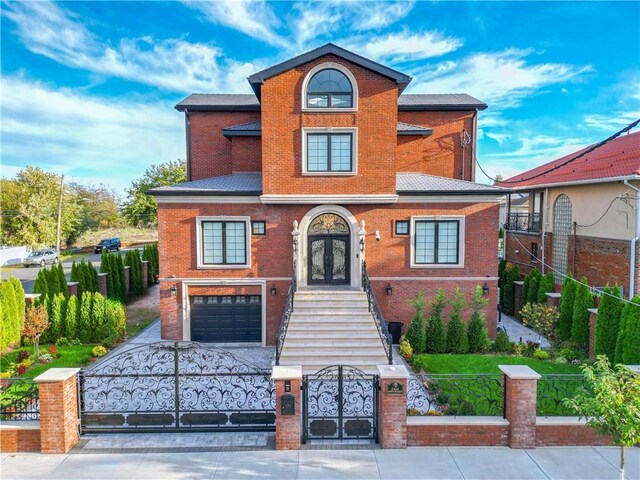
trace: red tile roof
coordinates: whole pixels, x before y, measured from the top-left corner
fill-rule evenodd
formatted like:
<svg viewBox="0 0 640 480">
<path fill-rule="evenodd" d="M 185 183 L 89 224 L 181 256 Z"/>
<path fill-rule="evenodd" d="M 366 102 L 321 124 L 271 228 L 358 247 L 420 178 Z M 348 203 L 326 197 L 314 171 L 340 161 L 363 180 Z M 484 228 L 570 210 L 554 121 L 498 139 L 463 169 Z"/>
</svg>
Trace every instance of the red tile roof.
<svg viewBox="0 0 640 480">
<path fill-rule="evenodd" d="M 555 170 L 535 178 L 530 178 L 563 163 L 589 148 L 590 146 L 558 159 L 512 177 L 495 185 L 515 189 L 532 186 L 540 186 L 553 184 L 572 183 L 583 181 L 640 175 L 640 132 L 625 134 L 617 138 L 576 160 Z"/>
</svg>

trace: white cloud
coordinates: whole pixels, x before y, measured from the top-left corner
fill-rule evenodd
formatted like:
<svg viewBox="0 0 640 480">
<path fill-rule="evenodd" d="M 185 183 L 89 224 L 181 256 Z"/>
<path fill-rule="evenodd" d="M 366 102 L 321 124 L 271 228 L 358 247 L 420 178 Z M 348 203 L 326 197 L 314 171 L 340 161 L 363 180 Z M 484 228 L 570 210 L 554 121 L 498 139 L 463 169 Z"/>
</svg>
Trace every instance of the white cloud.
<svg viewBox="0 0 640 480">
<path fill-rule="evenodd" d="M 442 93 L 463 92 L 468 93 L 488 103 L 495 109 L 518 107 L 523 99 L 531 95 L 545 86 L 566 82 L 592 70 L 592 66 L 579 66 L 557 63 L 531 63 L 526 58 L 531 54 L 531 50 L 508 49 L 497 53 L 475 53 L 455 63 L 447 62 L 444 69 L 441 65 L 432 66 L 415 74 L 419 81 L 410 88 L 414 92 Z"/>
<path fill-rule="evenodd" d="M 640 110 L 636 110 L 632 111 L 621 111 L 615 112 L 609 115 L 595 114 L 586 115 L 583 121 L 585 126 L 609 132 L 612 134 L 640 118 Z"/>
<path fill-rule="evenodd" d="M 463 40 L 453 37 L 447 37 L 438 31 L 431 31 L 420 33 L 416 33 L 408 31 L 404 31 L 400 33 L 392 33 L 385 36 L 361 38 L 354 40 L 352 48 L 364 56 L 382 61 L 387 61 L 398 63 L 410 60 L 417 60 L 440 56 L 455 51 L 463 45 Z M 454 62 L 446 62 L 438 67 L 440 75 L 455 66 Z"/>
<path fill-rule="evenodd" d="M 3 175 L 9 173 L 18 166 L 35 165 L 79 178 L 99 180 L 120 189 L 128 186 L 131 180 L 140 176 L 149 165 L 185 157 L 185 151 L 181 115 L 168 103 L 135 102 L 124 99 L 106 100 L 81 94 L 69 89 L 57 89 L 16 76 L 4 76 L 0 82 L 1 90 L 2 120 L 1 127 L 2 141 Z"/>
<path fill-rule="evenodd" d="M 208 21 L 215 24 L 220 24 L 239 31 L 247 35 L 270 44 L 282 47 L 288 46 L 287 40 L 275 32 L 281 24 L 273 11 L 264 0 L 231 0 L 197 1 L 186 0 L 181 3 L 203 13 Z"/>
<path fill-rule="evenodd" d="M 154 86 L 172 91 L 188 93 L 195 91 L 250 91 L 247 83 L 237 81 L 247 69 L 247 65 L 225 58 L 221 49 L 215 46 L 201 43 L 190 43 L 182 39 L 169 39 L 158 41 L 151 37 L 122 38 L 116 46 L 111 46 L 104 42 L 55 4 L 47 2 L 8 3 L 3 13 L 16 24 L 20 38 L 29 50 L 48 57 L 64 65 Z"/>
</svg>

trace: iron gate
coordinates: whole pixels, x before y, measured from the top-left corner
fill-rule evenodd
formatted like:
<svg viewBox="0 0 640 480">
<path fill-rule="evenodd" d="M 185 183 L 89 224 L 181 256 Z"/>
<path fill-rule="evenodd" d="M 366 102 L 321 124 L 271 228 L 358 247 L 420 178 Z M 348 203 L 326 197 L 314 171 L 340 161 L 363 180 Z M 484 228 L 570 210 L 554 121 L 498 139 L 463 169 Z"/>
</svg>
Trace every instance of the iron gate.
<svg viewBox="0 0 640 480">
<path fill-rule="evenodd" d="M 187 430 L 275 430 L 275 391 L 270 371 L 256 367 L 229 352 L 209 345 L 189 342 L 160 342 L 133 348 L 110 357 L 102 362 L 82 371 L 79 378 L 81 432 L 139 431 L 144 432 Z"/>
<path fill-rule="evenodd" d="M 379 382 L 378 375 L 368 374 L 354 367 L 338 365 L 325 368 L 313 374 L 303 376 L 303 441 L 315 439 L 336 440 L 359 439 L 369 439 L 378 441 L 378 398 Z"/>
</svg>

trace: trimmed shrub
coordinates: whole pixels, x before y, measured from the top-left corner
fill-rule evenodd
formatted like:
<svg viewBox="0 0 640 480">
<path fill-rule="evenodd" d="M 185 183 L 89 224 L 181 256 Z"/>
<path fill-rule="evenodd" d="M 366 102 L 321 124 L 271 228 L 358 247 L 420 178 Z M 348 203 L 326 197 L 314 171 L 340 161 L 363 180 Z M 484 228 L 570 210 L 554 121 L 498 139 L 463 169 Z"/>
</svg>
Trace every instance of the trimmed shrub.
<svg viewBox="0 0 640 480">
<path fill-rule="evenodd" d="M 467 328 L 467 332 L 469 352 L 474 353 L 484 352 L 488 350 L 491 344 L 488 333 L 483 309 L 488 305 L 488 299 L 484 298 L 481 286 L 476 286 L 471 306 L 472 312 Z"/>
<path fill-rule="evenodd" d="M 509 339 L 508 335 L 505 330 L 500 330 L 497 335 L 493 345 L 493 350 L 498 353 L 512 353 L 511 341 Z"/>
<path fill-rule="evenodd" d="M 58 282 L 60 287 L 59 292 L 63 294 L 67 298 L 69 297 L 69 293 L 68 289 L 67 280 L 61 262 L 58 262 L 56 266 L 54 267 L 58 276 Z"/>
<path fill-rule="evenodd" d="M 37 275 L 32 288 L 33 293 L 37 293 L 41 295 L 41 300 L 44 300 L 44 298 L 48 293 L 48 283 L 46 274 L 44 269 L 40 269 Z"/>
<path fill-rule="evenodd" d="M 571 339 L 581 350 L 587 351 L 589 344 L 589 314 L 588 309 L 593 307 L 593 297 L 587 285 L 586 278 L 583 277 L 582 281 L 577 287 L 573 311 L 572 334 Z"/>
<path fill-rule="evenodd" d="M 624 328 L 624 335 L 621 342 L 622 346 L 621 357 L 622 363 L 629 365 L 633 365 L 640 364 L 640 305 L 631 304 L 627 304 L 628 308 Z M 636 297 L 634 299 L 634 303 L 640 303 L 640 298 Z"/>
<path fill-rule="evenodd" d="M 66 307 L 64 325 L 64 335 L 70 339 L 77 338 L 78 334 L 77 329 L 77 324 L 79 312 L 78 309 L 78 298 L 74 295 L 69 297 Z"/>
<path fill-rule="evenodd" d="M 46 268 L 42 269 L 47 282 L 47 295 L 52 297 L 58 293 L 60 293 L 62 288 L 60 284 L 58 273 L 56 267 L 52 266 L 51 268 Z"/>
<path fill-rule="evenodd" d="M 512 268 L 508 270 L 506 281 L 503 294 L 503 306 L 504 310 L 507 314 L 512 315 L 515 313 L 515 287 L 514 282 L 521 279 L 519 268 L 516 264 Z"/>
<path fill-rule="evenodd" d="M 91 317 L 92 315 L 92 341 L 97 342 L 101 341 L 108 336 L 109 332 L 106 315 L 106 302 L 104 297 L 99 293 L 97 292 L 92 294 Z"/>
<path fill-rule="evenodd" d="M 598 313 L 595 328 L 595 355 L 606 355 L 611 363 L 615 363 L 615 357 L 616 343 L 619 331 L 622 306 L 619 287 L 617 285 L 613 288 L 606 287 L 603 291 L 598 308 Z"/>
<path fill-rule="evenodd" d="M 103 251 L 101 255 L 100 268 L 100 273 L 106 273 L 107 275 L 106 284 L 107 282 L 107 294 L 108 298 L 115 298 L 116 294 L 116 290 L 114 284 L 114 277 L 110 260 L 109 253 Z"/>
<path fill-rule="evenodd" d="M 537 303 L 542 304 L 546 304 L 547 300 L 546 293 L 550 293 L 554 292 L 555 288 L 555 281 L 552 272 L 547 272 L 541 279 L 539 285 L 537 299 Z"/>
<path fill-rule="evenodd" d="M 124 336 L 126 329 L 126 314 L 124 306 L 121 302 L 110 300 L 108 300 L 106 304 L 106 314 L 108 327 L 117 333 L 118 339 Z"/>
<path fill-rule="evenodd" d="M 426 304 L 425 296 L 423 292 L 419 292 L 416 299 L 409 301 L 414 310 L 414 314 L 407 331 L 405 337 L 410 344 L 415 354 L 419 354 L 425 352 L 425 345 L 426 341 L 425 336 L 425 330 L 424 311 Z"/>
<path fill-rule="evenodd" d="M 16 290 L 12 282 L 9 280 L 0 282 L 0 306 L 2 310 L 0 312 L 0 351 L 4 351 L 8 348 L 17 346 L 19 344 L 24 321 L 24 313 L 20 315 L 19 310 L 21 301 L 17 298 Z"/>
<path fill-rule="evenodd" d="M 530 278 L 529 287 L 527 292 L 527 296 L 526 301 L 523 297 L 523 304 L 528 304 L 537 303 L 538 296 L 538 292 L 541 279 L 541 273 L 537 268 L 533 268 L 529 274 Z"/>
<path fill-rule="evenodd" d="M 521 311 L 522 320 L 524 325 L 533 329 L 542 335 L 549 337 L 551 336 L 557 324 L 559 316 L 558 309 L 554 306 L 543 304 L 526 304 Z"/>
<path fill-rule="evenodd" d="M 77 337 L 84 343 L 89 343 L 93 337 L 92 328 L 92 321 L 91 317 L 92 309 L 92 296 L 89 291 L 84 293 L 79 303 L 79 311 L 77 327 Z"/>
<path fill-rule="evenodd" d="M 464 298 L 461 289 L 457 287 L 451 301 L 452 310 L 447 327 L 447 351 L 450 353 L 467 353 L 469 349 L 468 338 L 463 324 L 461 318 L 461 313 L 465 305 Z"/>
<path fill-rule="evenodd" d="M 125 272 L 123 259 L 121 255 L 117 255 L 115 258 L 116 262 L 116 270 L 118 278 L 119 294 L 119 300 L 124 303 L 126 300 L 127 295 L 126 286 L 126 276 Z"/>
<path fill-rule="evenodd" d="M 99 282 L 98 273 L 92 262 L 88 261 L 87 264 L 91 287 L 91 291 L 94 293 L 99 291 Z"/>
<path fill-rule="evenodd" d="M 426 330 L 426 351 L 429 353 L 445 353 L 447 349 L 446 334 L 443 317 L 443 312 L 446 300 L 444 290 L 439 288 L 435 299 L 431 306 L 431 311 Z"/>
<path fill-rule="evenodd" d="M 51 302 L 51 314 L 49 318 L 49 326 L 44 335 L 43 334 L 44 343 L 55 343 L 60 337 L 65 335 L 64 330 L 64 325 L 67 301 L 63 293 L 59 293 L 54 295 Z"/>
<path fill-rule="evenodd" d="M 568 341 L 571 339 L 573 318 L 573 308 L 575 300 L 575 296 L 577 287 L 577 283 L 574 279 L 572 274 L 570 272 L 565 278 L 562 287 L 559 308 L 558 334 L 560 339 L 564 341 Z"/>
</svg>

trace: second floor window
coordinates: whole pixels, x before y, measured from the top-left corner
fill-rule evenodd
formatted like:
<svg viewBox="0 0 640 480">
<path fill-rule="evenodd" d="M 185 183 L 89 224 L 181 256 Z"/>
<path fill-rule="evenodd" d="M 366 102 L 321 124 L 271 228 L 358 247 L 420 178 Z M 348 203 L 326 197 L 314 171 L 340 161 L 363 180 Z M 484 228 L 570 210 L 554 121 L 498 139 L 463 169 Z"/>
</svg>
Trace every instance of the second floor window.
<svg viewBox="0 0 640 480">
<path fill-rule="evenodd" d="M 202 221 L 202 263 L 205 265 L 243 265 L 247 263 L 246 252 L 246 227 L 247 223 L 244 221 Z"/>
<path fill-rule="evenodd" d="M 353 107 L 353 88 L 350 81 L 345 74 L 336 69 L 330 68 L 326 68 L 316 73 L 311 79 L 307 87 L 307 108 L 349 108 Z"/>
<path fill-rule="evenodd" d="M 307 133 L 307 172 L 349 172 L 353 170 L 353 133 Z"/>
</svg>

